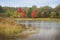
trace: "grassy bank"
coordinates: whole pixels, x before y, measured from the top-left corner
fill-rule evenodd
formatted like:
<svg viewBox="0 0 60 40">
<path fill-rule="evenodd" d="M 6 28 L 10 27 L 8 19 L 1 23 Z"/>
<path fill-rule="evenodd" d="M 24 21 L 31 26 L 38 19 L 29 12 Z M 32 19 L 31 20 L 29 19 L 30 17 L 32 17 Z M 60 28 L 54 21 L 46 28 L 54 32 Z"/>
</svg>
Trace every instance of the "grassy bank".
<svg viewBox="0 0 60 40">
<path fill-rule="evenodd" d="M 24 20 L 22 21 L 26 20 L 30 20 L 35 21 L 33 20 L 44 21 L 60 21 L 60 18 L 13 18 L 16 20 Z"/>
<path fill-rule="evenodd" d="M 0 18 L 0 38 L 4 39 L 5 37 L 5 39 L 8 38 L 8 39 L 11 38 L 23 37 L 21 38 L 27 37 L 27 36 L 35 33 L 36 32 L 31 32 L 24 34 L 25 33 L 22 34 L 23 31 L 26 31 L 26 28 L 21 25 L 15 23 L 17 22 L 13 19 L 15 18 Z M 25 18 L 20 19 L 23 20 L 24 19 L 25 21 Z M 30 28 L 29 27 L 29 29 L 30 29 Z"/>
<path fill-rule="evenodd" d="M 27 29 L 23 28 L 21 27 L 23 26 L 16 24 L 16 23 L 13 19 L 5 18 L 0 18 L 0 40 L 2 37 L 2 39 L 6 38 L 4 39 L 9 38 L 15 38 L 19 36 L 20 35 L 16 35 L 24 31 L 25 30 Z"/>
</svg>

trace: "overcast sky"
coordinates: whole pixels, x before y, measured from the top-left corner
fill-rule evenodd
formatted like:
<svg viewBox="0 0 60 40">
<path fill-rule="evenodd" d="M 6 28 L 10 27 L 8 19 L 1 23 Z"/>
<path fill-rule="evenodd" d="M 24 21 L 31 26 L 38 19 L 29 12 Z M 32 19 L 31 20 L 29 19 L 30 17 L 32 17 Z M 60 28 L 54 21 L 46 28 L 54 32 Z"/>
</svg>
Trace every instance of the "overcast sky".
<svg viewBox="0 0 60 40">
<path fill-rule="evenodd" d="M 15 7 L 32 7 L 30 6 L 36 5 L 37 7 L 46 6 L 57 7 L 55 6 L 60 5 L 60 0 L 0 0 L 0 5 L 4 6 Z"/>
</svg>

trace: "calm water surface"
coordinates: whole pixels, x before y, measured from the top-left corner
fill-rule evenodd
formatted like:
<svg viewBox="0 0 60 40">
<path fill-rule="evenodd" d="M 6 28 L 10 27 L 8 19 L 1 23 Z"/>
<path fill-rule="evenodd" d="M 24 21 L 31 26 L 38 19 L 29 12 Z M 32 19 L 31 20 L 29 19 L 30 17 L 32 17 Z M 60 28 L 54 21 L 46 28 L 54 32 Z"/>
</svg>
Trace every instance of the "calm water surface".
<svg viewBox="0 0 60 40">
<path fill-rule="evenodd" d="M 52 38 L 55 38 L 57 33 L 58 33 L 57 30 L 60 26 L 60 22 L 52 21 L 17 21 L 18 24 L 21 24 L 26 26 L 27 27 L 31 26 L 32 27 L 39 28 L 40 30 L 40 32 L 36 34 L 34 34 L 26 38 L 22 38 L 24 39 L 20 38 L 17 40 L 52 40 Z"/>
</svg>

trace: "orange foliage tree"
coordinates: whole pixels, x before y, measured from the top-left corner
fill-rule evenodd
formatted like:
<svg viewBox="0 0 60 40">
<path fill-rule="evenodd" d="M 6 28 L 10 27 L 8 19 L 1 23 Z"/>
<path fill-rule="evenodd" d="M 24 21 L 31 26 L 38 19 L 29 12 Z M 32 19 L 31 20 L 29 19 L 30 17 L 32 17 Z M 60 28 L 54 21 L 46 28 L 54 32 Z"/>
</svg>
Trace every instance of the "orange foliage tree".
<svg viewBox="0 0 60 40">
<path fill-rule="evenodd" d="M 25 18 L 27 17 L 26 12 L 23 8 L 18 8 L 17 11 L 17 15 L 21 14 L 20 15 L 20 17 Z"/>
<path fill-rule="evenodd" d="M 31 15 L 32 18 L 36 18 L 38 13 L 38 10 L 36 9 L 34 10 L 33 11 Z"/>
</svg>

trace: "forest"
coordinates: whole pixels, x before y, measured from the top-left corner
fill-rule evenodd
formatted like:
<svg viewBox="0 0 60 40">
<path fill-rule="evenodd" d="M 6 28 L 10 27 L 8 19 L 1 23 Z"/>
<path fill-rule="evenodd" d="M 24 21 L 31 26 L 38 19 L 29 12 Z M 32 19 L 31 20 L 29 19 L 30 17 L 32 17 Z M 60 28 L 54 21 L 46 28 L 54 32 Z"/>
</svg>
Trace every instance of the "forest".
<svg viewBox="0 0 60 40">
<path fill-rule="evenodd" d="M 2 7 L 0 4 L 0 17 L 6 17 L 19 18 L 60 18 L 60 5 L 59 5 L 54 8 L 50 7 L 51 6 L 47 6 L 39 7 L 39 8 L 35 5 L 34 5 L 31 7 L 10 7 L 6 6 Z"/>
</svg>

